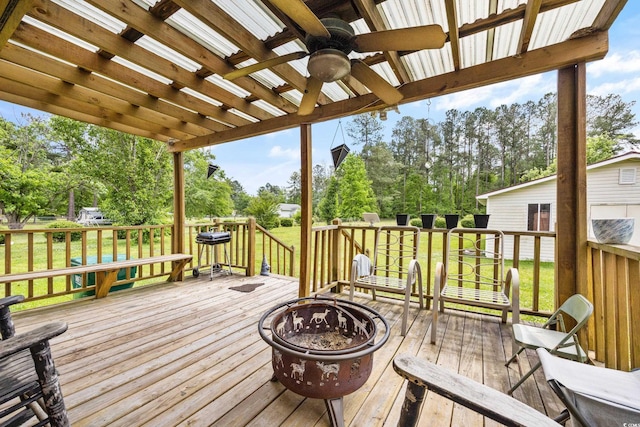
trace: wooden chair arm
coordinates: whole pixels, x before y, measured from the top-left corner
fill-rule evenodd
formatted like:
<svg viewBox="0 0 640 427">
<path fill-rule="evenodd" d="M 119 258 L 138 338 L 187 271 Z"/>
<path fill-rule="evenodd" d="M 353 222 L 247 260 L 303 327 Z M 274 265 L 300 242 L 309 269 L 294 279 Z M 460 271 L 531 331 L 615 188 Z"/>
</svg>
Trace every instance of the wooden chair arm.
<svg viewBox="0 0 640 427">
<path fill-rule="evenodd" d="M 394 360 L 393 365 L 396 372 L 408 381 L 405 400 L 402 408 L 402 412 L 398 426 L 410 427 L 417 425 L 421 408 L 426 390 L 430 390 L 474 411 L 508 426 L 528 426 L 532 427 L 553 426 L 560 426 L 554 420 L 521 402 L 507 395 L 478 382 L 408 354 L 400 354 Z"/>
<path fill-rule="evenodd" d="M 40 343 L 45 342 L 63 333 L 67 330 L 67 324 L 62 322 L 55 322 L 40 327 L 25 333 L 19 334 L 5 340 L 0 341 L 0 359 L 4 358 L 30 348 Z"/>
</svg>

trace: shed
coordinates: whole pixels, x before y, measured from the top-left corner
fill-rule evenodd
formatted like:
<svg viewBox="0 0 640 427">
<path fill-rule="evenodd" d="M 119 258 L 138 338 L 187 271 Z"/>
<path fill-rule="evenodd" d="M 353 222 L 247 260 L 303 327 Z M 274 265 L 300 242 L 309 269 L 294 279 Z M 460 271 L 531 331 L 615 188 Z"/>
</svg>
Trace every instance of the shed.
<svg viewBox="0 0 640 427">
<path fill-rule="evenodd" d="M 629 217 L 635 218 L 635 230 L 630 245 L 640 246 L 640 184 L 638 180 L 638 166 L 640 166 L 640 152 L 632 151 L 587 166 L 587 219 L 588 237 L 594 239 L 590 219 Z M 478 201 L 486 206 L 486 211 L 490 216 L 489 227 L 510 231 L 556 231 L 557 211 L 556 187 L 557 179 L 556 174 L 547 177 L 477 196 Z M 553 239 L 541 239 L 541 261 L 554 261 L 555 246 Z M 533 238 L 526 237 L 521 240 L 520 259 L 533 259 Z M 513 241 L 508 239 L 505 243 L 505 253 L 513 253 Z"/>
<path fill-rule="evenodd" d="M 300 210 L 301 206 L 297 204 L 292 204 L 282 203 L 278 205 L 278 213 L 280 217 L 285 218 L 290 218 L 294 216 L 296 212 Z"/>
</svg>

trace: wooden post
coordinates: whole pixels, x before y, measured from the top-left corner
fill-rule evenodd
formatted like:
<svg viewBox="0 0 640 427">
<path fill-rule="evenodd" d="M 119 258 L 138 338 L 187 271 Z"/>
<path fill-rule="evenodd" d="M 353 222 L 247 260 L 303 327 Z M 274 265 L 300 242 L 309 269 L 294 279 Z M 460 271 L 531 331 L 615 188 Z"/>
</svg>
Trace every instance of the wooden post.
<svg viewBox="0 0 640 427">
<path fill-rule="evenodd" d="M 331 244 L 331 261 L 330 259 L 331 274 L 330 281 L 335 283 L 339 280 L 340 276 L 340 233 L 341 220 L 338 218 L 332 220 L 332 225 L 338 227 L 332 231 Z M 341 286 L 337 286 L 337 292 L 341 292 Z"/>
<path fill-rule="evenodd" d="M 256 268 L 255 266 L 256 262 L 256 221 L 254 217 L 250 217 L 248 220 L 248 260 L 247 271 L 246 276 L 254 276 Z"/>
<path fill-rule="evenodd" d="M 586 295 L 587 253 L 586 176 L 586 66 L 584 62 L 558 70 L 558 147 L 557 159 L 556 254 L 557 259 L 556 268 L 557 277 L 556 288 L 556 308 L 577 291 Z"/>
<path fill-rule="evenodd" d="M 185 181 L 184 172 L 184 157 L 182 152 L 173 152 L 174 184 L 174 204 L 173 208 L 174 222 L 174 227 L 172 237 L 173 244 L 172 253 L 184 253 L 185 249 L 185 222 L 186 224 L 184 185 Z M 175 279 L 179 281 L 184 280 L 182 271 Z"/>
<path fill-rule="evenodd" d="M 309 295 L 310 284 L 311 252 L 312 205 L 312 149 L 311 124 L 305 123 L 300 125 L 301 135 L 300 144 L 301 148 L 301 237 L 300 242 L 301 246 L 300 261 L 299 297 L 304 297 Z"/>
</svg>

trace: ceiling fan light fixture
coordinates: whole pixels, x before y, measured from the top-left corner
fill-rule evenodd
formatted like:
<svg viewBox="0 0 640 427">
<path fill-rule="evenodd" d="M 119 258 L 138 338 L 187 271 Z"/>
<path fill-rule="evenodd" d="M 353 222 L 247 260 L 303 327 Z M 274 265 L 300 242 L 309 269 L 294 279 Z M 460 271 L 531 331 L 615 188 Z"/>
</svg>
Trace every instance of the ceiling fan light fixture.
<svg viewBox="0 0 640 427">
<path fill-rule="evenodd" d="M 311 76 L 323 82 L 332 82 L 341 79 L 350 73 L 351 69 L 350 60 L 344 52 L 336 49 L 327 48 L 316 51 L 310 56 L 307 68 Z"/>
</svg>

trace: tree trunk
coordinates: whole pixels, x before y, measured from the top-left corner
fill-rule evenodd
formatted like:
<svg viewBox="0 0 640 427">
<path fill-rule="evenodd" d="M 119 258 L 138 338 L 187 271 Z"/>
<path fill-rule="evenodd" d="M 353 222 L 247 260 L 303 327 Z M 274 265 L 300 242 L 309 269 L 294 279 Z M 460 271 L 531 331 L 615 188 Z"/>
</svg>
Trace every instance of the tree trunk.
<svg viewBox="0 0 640 427">
<path fill-rule="evenodd" d="M 68 206 L 67 219 L 70 221 L 75 221 L 75 198 L 74 191 L 72 188 L 69 192 L 69 199 Z"/>
</svg>

